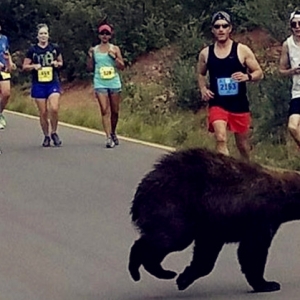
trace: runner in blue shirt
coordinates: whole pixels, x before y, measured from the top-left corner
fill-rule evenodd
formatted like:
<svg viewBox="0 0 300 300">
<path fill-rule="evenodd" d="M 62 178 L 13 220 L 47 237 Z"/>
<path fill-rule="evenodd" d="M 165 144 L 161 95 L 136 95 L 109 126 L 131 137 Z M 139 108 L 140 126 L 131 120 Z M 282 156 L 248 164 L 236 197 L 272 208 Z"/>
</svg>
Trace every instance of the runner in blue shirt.
<svg viewBox="0 0 300 300">
<path fill-rule="evenodd" d="M 39 111 L 40 123 L 44 135 L 44 139 L 42 145 L 44 147 L 50 147 L 51 138 L 52 139 L 54 146 L 60 146 L 62 143 L 57 133 L 58 120 L 59 100 L 61 91 L 58 72 L 58 68 L 62 67 L 63 63 L 62 55 L 58 46 L 49 42 L 49 30 L 47 24 L 40 24 L 38 27 L 38 43 L 32 46 L 27 53 L 23 63 L 23 70 L 32 72 L 32 81 L 31 96 L 34 98 Z M 50 125 L 48 118 L 48 108 L 49 109 Z M 51 132 L 49 129 L 51 124 Z"/>
<path fill-rule="evenodd" d="M 1 24 L 0 26 L 0 129 L 4 129 L 6 126 L 6 120 L 4 116 L 3 115 L 3 111 L 5 108 L 8 102 L 10 95 L 11 86 L 10 82 L 11 78 L 10 72 L 17 67 L 15 65 L 12 61 L 11 54 L 10 56 L 9 49 L 9 44 L 7 36 L 3 35 L 1 32 Z"/>
</svg>

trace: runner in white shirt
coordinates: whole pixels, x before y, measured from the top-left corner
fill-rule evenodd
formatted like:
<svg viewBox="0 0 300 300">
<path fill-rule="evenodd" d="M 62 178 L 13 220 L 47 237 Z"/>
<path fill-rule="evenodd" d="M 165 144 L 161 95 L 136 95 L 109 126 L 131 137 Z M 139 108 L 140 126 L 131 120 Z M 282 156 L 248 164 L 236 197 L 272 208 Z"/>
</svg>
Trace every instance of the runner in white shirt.
<svg viewBox="0 0 300 300">
<path fill-rule="evenodd" d="M 290 25 L 292 33 L 284 42 L 282 48 L 280 60 L 279 70 L 281 74 L 287 76 L 291 76 L 293 83 L 291 93 L 291 100 L 289 105 L 288 120 L 288 129 L 291 135 L 300 149 L 300 86 L 300 11 L 294 11 L 290 16 Z"/>
</svg>

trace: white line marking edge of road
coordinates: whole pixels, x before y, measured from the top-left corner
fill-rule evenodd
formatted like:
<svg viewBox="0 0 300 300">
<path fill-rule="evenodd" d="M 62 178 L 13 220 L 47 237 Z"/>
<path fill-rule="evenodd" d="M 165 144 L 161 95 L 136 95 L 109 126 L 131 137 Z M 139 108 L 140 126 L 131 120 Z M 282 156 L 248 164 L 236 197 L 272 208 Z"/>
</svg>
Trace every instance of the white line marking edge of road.
<svg viewBox="0 0 300 300">
<path fill-rule="evenodd" d="M 176 149 L 172 147 L 162 145 L 139 140 L 118 135 L 118 139 L 122 140 L 139 144 L 156 148 L 168 151 L 175 151 Z M 82 126 L 74 125 L 68 123 L 62 122 L 59 121 L 59 125 L 71 128 L 80 130 L 91 133 L 103 135 L 104 137 L 105 133 L 101 131 L 94 129 L 87 128 Z M 22 113 L 8 110 L 5 110 L 5 113 L 7 113 L 27 118 L 32 119 L 39 120 L 39 117 Z"/>
</svg>

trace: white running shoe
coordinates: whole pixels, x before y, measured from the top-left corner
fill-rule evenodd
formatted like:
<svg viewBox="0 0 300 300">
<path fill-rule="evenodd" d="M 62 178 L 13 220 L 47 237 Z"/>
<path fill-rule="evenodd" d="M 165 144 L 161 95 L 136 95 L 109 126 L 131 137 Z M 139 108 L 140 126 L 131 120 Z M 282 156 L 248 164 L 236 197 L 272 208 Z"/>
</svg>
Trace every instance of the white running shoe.
<svg viewBox="0 0 300 300">
<path fill-rule="evenodd" d="M 106 148 L 114 148 L 115 146 L 115 144 L 111 137 L 108 137 L 106 140 Z"/>
</svg>

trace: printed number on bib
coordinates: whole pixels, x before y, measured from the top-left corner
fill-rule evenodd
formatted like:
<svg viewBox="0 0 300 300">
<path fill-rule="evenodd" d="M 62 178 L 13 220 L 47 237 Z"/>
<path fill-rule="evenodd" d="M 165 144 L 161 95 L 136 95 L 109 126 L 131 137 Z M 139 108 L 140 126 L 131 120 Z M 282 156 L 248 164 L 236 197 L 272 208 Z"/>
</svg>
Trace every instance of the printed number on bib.
<svg viewBox="0 0 300 300">
<path fill-rule="evenodd" d="M 38 70 L 38 81 L 41 82 L 51 82 L 53 79 L 53 68 L 51 67 L 42 67 L 42 69 Z"/>
<path fill-rule="evenodd" d="M 231 78 L 218 78 L 217 81 L 218 90 L 218 94 L 221 96 L 226 96 L 237 95 L 238 93 L 238 86 L 239 88 L 238 82 Z"/>
<path fill-rule="evenodd" d="M 12 78 L 11 77 L 10 73 L 4 72 L 0 72 L 1 74 L 1 76 L 3 80 L 8 79 Z"/>
<path fill-rule="evenodd" d="M 100 70 L 100 75 L 101 79 L 111 79 L 115 77 L 115 71 L 114 67 L 101 67 Z"/>
</svg>

